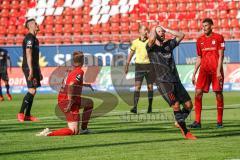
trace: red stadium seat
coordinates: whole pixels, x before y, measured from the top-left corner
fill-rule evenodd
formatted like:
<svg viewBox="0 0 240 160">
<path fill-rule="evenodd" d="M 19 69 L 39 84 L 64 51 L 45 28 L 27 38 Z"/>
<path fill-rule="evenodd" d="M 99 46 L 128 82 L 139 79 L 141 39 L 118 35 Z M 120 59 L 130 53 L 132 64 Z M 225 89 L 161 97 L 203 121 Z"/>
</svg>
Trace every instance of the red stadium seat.
<svg viewBox="0 0 240 160">
<path fill-rule="evenodd" d="M 224 18 L 228 18 L 228 14 L 226 10 L 221 10 L 219 13 L 219 18 L 224 19 Z"/>
<path fill-rule="evenodd" d="M 184 30 L 188 29 L 188 22 L 189 21 L 183 20 L 181 21 L 180 21 L 178 25 L 179 29 L 180 30 Z"/>
<path fill-rule="evenodd" d="M 52 35 L 53 33 L 53 25 L 48 24 L 50 25 L 45 25 L 44 30 L 43 31 L 49 35 Z"/>
<path fill-rule="evenodd" d="M 101 24 L 101 31 L 103 35 L 110 34 L 110 24 L 108 23 L 103 23 L 105 24 Z"/>
<path fill-rule="evenodd" d="M 55 16 L 54 20 L 55 18 L 55 22 L 53 23 L 58 24 L 63 24 L 63 20 L 62 16 Z"/>
<path fill-rule="evenodd" d="M 14 41 L 15 35 L 11 34 L 8 34 L 6 40 L 6 44 L 9 45 L 14 45 L 15 39 Z"/>
<path fill-rule="evenodd" d="M 82 27 L 81 24 L 74 24 L 73 27 L 73 33 L 76 34 L 80 35 L 81 31 L 82 31 Z"/>
<path fill-rule="evenodd" d="M 239 39 L 240 41 L 240 29 L 238 28 L 233 28 L 232 32 L 234 40 L 235 39 Z"/>
<path fill-rule="evenodd" d="M 91 17 L 88 15 L 83 15 L 83 24 L 87 24 L 91 21 Z"/>
<path fill-rule="evenodd" d="M 229 11 L 229 18 L 236 18 L 238 14 L 238 10 L 234 9 L 233 9 Z"/>
<path fill-rule="evenodd" d="M 120 23 L 111 23 L 111 33 L 114 34 L 119 34 L 120 29 L 119 24 Z"/>
<path fill-rule="evenodd" d="M 53 25 L 54 23 L 54 21 L 53 16 L 46 16 L 44 23 L 45 22 L 44 24 L 49 25 Z"/>
<path fill-rule="evenodd" d="M 2 5 L 1 3 L 1 8 L 5 9 L 9 9 L 10 7 L 10 3 L 9 2 L 11 1 L 7 0 L 3 0 Z"/>
<path fill-rule="evenodd" d="M 229 2 L 228 3 L 228 7 L 230 10 L 234 10 L 237 9 L 237 5 L 235 4 L 238 2 L 231 1 Z"/>
<path fill-rule="evenodd" d="M 74 33 L 73 36 L 73 44 L 78 44 L 82 43 L 82 39 L 80 34 L 78 33 Z"/>
<path fill-rule="evenodd" d="M 119 35 L 112 35 L 110 39 L 111 42 L 117 42 L 117 44 L 120 40 L 120 39 Z"/>
<path fill-rule="evenodd" d="M 221 28 L 225 28 L 229 29 L 230 28 L 229 21 L 228 19 L 222 19 L 220 22 L 220 26 Z"/>
<path fill-rule="evenodd" d="M 196 10 L 200 11 L 204 11 L 206 8 L 205 2 L 202 2 L 198 3 L 198 4 L 196 8 Z"/>
<path fill-rule="evenodd" d="M 21 0 L 19 6 L 21 6 L 20 10 L 21 8 L 25 9 L 28 8 L 28 1 L 26 0 Z"/>
<path fill-rule="evenodd" d="M 64 16 L 64 24 L 73 24 L 72 16 Z"/>
<path fill-rule="evenodd" d="M 63 38 L 61 33 L 55 33 L 54 38 L 53 40 L 53 36 L 51 39 L 49 39 L 51 43 L 49 44 L 53 43 L 51 44 L 62 44 L 63 42 Z"/>
<path fill-rule="evenodd" d="M 138 32 L 139 28 L 139 24 L 135 22 L 136 23 L 131 23 L 130 26 L 130 31 L 134 31 Z"/>
<path fill-rule="evenodd" d="M 13 0 L 11 3 L 11 8 L 15 9 L 19 9 L 20 8 L 19 1 L 17 0 Z"/>
<path fill-rule="evenodd" d="M 197 20 L 191 20 L 189 23 L 189 28 L 192 29 L 200 29 L 200 27 Z"/>
<path fill-rule="evenodd" d="M 161 4 L 159 4 L 158 7 L 159 7 L 159 11 L 160 13 L 163 12 L 167 12 L 168 10 L 168 5 L 165 3 Z"/>
<path fill-rule="evenodd" d="M 2 9 L 0 13 L 0 16 L 3 17 L 9 17 L 9 10 L 7 9 Z"/>
<path fill-rule="evenodd" d="M 64 33 L 63 42 L 65 44 L 71 44 L 72 42 L 72 35 L 69 33 Z"/>
<path fill-rule="evenodd" d="M 155 15 L 158 11 L 158 5 L 155 3 L 151 4 L 149 4 L 148 7 L 148 12 L 150 13 L 154 13 Z"/>
<path fill-rule="evenodd" d="M 115 15 L 114 17 L 113 15 L 110 19 L 111 22 L 115 23 L 119 23 L 120 21 L 119 15 Z"/>
<path fill-rule="evenodd" d="M 192 2 L 190 3 L 189 4 L 188 2 L 187 7 L 190 12 L 192 11 L 196 11 L 196 6 L 197 4 Z"/>
<path fill-rule="evenodd" d="M 4 26 L 0 25 L 0 34 L 1 36 L 5 36 L 7 34 L 7 30 L 6 26 Z"/>
<path fill-rule="evenodd" d="M 91 43 L 91 39 L 89 35 L 83 35 L 82 40 L 83 45 L 84 44 L 88 44 Z"/>
<path fill-rule="evenodd" d="M 102 43 L 106 43 L 110 42 L 110 36 L 112 35 L 109 34 L 107 35 L 102 35 L 102 40 L 101 38 Z"/>
<path fill-rule="evenodd" d="M 15 25 L 12 25 L 8 26 L 8 34 L 12 34 L 12 35 L 16 34 L 16 26 Z"/>
<path fill-rule="evenodd" d="M 178 3 L 177 8 L 178 13 L 180 11 L 181 12 L 185 12 L 187 8 L 187 5 L 184 3 Z"/>
<path fill-rule="evenodd" d="M 63 29 L 63 33 L 72 33 L 73 28 L 72 25 L 73 24 L 65 24 Z"/>
<path fill-rule="evenodd" d="M 129 23 L 121 23 L 121 27 L 120 28 L 122 29 L 120 30 L 122 34 L 129 34 Z"/>
<path fill-rule="evenodd" d="M 175 21 L 171 21 L 170 20 L 169 25 L 168 27 L 172 29 L 177 30 L 178 28 L 178 21 L 174 20 Z"/>
<path fill-rule="evenodd" d="M 63 31 L 63 26 L 61 24 L 57 24 L 56 26 L 55 24 L 55 28 L 54 32 L 57 33 L 62 33 Z"/>
<path fill-rule="evenodd" d="M 91 9 L 90 7 L 85 5 L 83 8 L 83 14 L 89 15 L 88 14 L 90 13 Z"/>
<path fill-rule="evenodd" d="M 73 14 L 73 9 L 68 7 L 64 9 L 63 14 L 63 15 L 68 16 L 72 16 Z"/>
<path fill-rule="evenodd" d="M 78 15 L 82 15 L 83 13 L 82 7 L 78 7 L 80 8 L 76 8 L 73 10 L 73 14 L 74 16 Z"/>
<path fill-rule="evenodd" d="M 88 24 L 84 24 L 82 28 L 83 28 L 82 33 L 86 35 L 90 35 L 91 30 L 91 26 Z"/>
<path fill-rule="evenodd" d="M 8 26 L 9 22 L 8 23 L 8 18 L 4 17 L 1 17 L 0 21 L 0 25 L 4 26 Z"/>
<path fill-rule="evenodd" d="M 27 31 L 24 25 L 18 25 L 17 28 L 17 33 L 20 34 L 26 34 Z"/>
<path fill-rule="evenodd" d="M 73 20 L 73 24 L 82 24 L 83 23 L 82 16 L 83 15 L 75 15 Z"/>
<path fill-rule="evenodd" d="M 65 1 L 66 0 L 56 0 L 55 4 L 54 2 L 54 7 L 62 7 Z"/>
<path fill-rule="evenodd" d="M 129 19 L 129 15 L 127 14 L 122 14 L 121 17 L 121 22 L 129 22 L 130 20 Z"/>
<path fill-rule="evenodd" d="M 230 24 L 231 29 L 232 28 L 236 28 L 240 29 L 240 24 L 238 19 L 231 19 Z"/>
<path fill-rule="evenodd" d="M 95 25 L 94 24 L 91 28 L 91 32 L 93 35 L 101 33 L 101 29 L 99 24 Z"/>
<path fill-rule="evenodd" d="M 93 42 L 91 43 L 100 43 L 102 38 L 100 35 L 92 35 L 91 41 Z"/>
<path fill-rule="evenodd" d="M 168 12 L 170 12 L 175 13 L 177 10 L 177 4 L 173 2 L 171 2 L 169 3 L 167 9 L 168 7 Z"/>
</svg>

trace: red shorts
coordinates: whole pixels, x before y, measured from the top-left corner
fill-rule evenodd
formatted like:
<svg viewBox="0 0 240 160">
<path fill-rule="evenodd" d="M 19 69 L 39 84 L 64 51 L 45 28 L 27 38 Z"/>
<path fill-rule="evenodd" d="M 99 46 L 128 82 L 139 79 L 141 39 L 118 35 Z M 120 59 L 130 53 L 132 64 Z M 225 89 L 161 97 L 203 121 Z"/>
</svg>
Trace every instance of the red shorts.
<svg viewBox="0 0 240 160">
<path fill-rule="evenodd" d="M 223 89 L 223 84 L 224 80 L 220 81 L 218 79 L 216 74 L 214 73 L 208 72 L 200 69 L 196 85 L 196 89 L 202 89 L 205 93 L 209 92 L 210 85 L 212 82 L 212 90 L 215 91 L 222 91 Z"/>
<path fill-rule="evenodd" d="M 64 114 L 66 118 L 66 121 L 69 122 L 79 122 L 80 120 L 79 110 L 80 108 L 81 103 L 74 103 L 72 106 L 70 111 L 68 112 L 64 112 L 64 109 L 68 106 L 69 100 L 63 100 L 59 99 L 58 102 L 58 106 L 60 109 Z"/>
</svg>

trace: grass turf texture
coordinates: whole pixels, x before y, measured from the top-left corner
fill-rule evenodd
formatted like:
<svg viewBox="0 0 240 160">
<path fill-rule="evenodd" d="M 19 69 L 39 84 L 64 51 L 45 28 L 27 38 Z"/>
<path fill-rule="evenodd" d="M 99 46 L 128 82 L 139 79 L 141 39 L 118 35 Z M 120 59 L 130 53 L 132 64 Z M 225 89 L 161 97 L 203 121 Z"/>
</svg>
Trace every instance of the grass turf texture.
<svg viewBox="0 0 240 160">
<path fill-rule="evenodd" d="M 14 159 L 19 160 L 24 159 L 69 159 L 74 160 L 85 159 L 89 160 L 104 159 L 129 159 L 133 160 L 152 159 L 172 159 L 177 160 L 184 159 L 212 159 L 220 160 L 227 159 L 240 159 L 240 105 L 239 92 L 224 93 L 225 99 L 224 124 L 224 128 L 220 129 L 216 129 L 216 111 L 214 93 L 205 94 L 203 101 L 204 109 L 202 113 L 202 129 L 192 129 L 192 133 L 198 137 L 197 141 L 184 140 L 178 129 L 174 127 L 174 121 L 172 117 L 172 111 L 163 100 L 160 96 L 154 97 L 153 108 L 155 113 L 151 114 L 140 114 L 137 116 L 130 115 L 129 111 L 130 107 L 120 99 L 117 107 L 110 113 L 105 116 L 92 119 L 88 127 L 96 133 L 88 135 L 82 135 L 67 137 L 35 137 L 36 133 L 47 127 L 54 129 L 66 127 L 66 123 L 55 116 L 56 95 L 36 95 L 33 106 L 32 114 L 40 118 L 41 122 L 31 123 L 32 122 L 18 123 L 15 118 L 19 109 L 24 95 L 13 95 L 13 101 L 9 102 L 6 100 L 0 103 L 0 159 Z M 140 112 L 145 113 L 147 108 L 148 102 L 146 97 L 139 100 L 139 106 Z M 190 124 L 195 116 L 193 111 L 191 116 L 187 123 Z M 95 103 L 95 107 L 99 105 L 101 101 L 94 99 Z M 194 93 L 191 93 L 192 98 Z"/>
</svg>

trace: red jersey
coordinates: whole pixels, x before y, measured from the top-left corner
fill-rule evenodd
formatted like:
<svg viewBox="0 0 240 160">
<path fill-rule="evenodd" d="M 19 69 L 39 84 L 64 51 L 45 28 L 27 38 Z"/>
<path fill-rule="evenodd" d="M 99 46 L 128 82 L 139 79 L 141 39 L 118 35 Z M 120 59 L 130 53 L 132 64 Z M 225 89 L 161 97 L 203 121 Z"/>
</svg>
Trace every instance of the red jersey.
<svg viewBox="0 0 240 160">
<path fill-rule="evenodd" d="M 81 67 L 77 67 L 73 69 L 68 75 L 65 82 L 62 87 L 60 91 L 58 96 L 58 100 L 67 100 L 68 98 L 68 88 L 70 85 L 74 85 L 73 92 L 72 94 L 74 95 L 72 99 L 78 103 L 80 103 L 82 90 L 83 80 L 84 71 L 83 71 Z"/>
<path fill-rule="evenodd" d="M 216 72 L 218 64 L 219 52 L 219 50 L 224 50 L 225 48 L 224 39 L 222 35 L 215 33 L 212 32 L 211 36 L 208 37 L 205 35 L 200 36 L 197 40 L 197 52 L 198 56 L 201 56 L 201 69 L 203 69 L 206 71 Z"/>
</svg>

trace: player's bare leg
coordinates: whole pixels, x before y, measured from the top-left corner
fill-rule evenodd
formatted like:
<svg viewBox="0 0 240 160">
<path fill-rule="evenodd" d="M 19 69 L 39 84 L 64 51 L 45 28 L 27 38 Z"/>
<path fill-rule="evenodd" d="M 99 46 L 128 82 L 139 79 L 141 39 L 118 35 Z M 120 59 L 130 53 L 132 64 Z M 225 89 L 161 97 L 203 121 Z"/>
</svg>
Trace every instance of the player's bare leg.
<svg viewBox="0 0 240 160">
<path fill-rule="evenodd" d="M 88 124 L 91 117 L 91 114 L 93 110 L 93 105 L 94 105 L 92 100 L 88 98 L 83 98 L 82 96 L 81 101 L 81 108 L 83 108 L 82 119 L 81 127 L 80 132 L 80 134 L 86 134 L 90 133 L 90 130 L 88 128 Z"/>
<path fill-rule="evenodd" d="M 215 92 L 216 96 L 217 110 L 217 128 L 222 128 L 223 126 L 223 120 L 222 122 L 223 117 L 224 103 L 224 99 L 223 95 L 221 91 L 217 92 Z"/>
<path fill-rule="evenodd" d="M 137 113 L 137 107 L 140 95 L 140 93 L 142 82 L 140 81 L 135 81 L 135 85 L 134 98 L 134 105 L 132 109 L 130 111 L 133 113 Z"/>
<path fill-rule="evenodd" d="M 196 89 L 195 94 L 195 121 L 188 127 L 193 128 L 201 128 L 201 118 L 202 104 L 203 90 L 199 89 Z"/>
<path fill-rule="evenodd" d="M 148 109 L 147 113 L 152 113 L 152 108 L 153 94 L 153 85 L 152 84 L 148 84 L 147 86 L 148 92 L 148 100 L 149 102 Z"/>
</svg>

